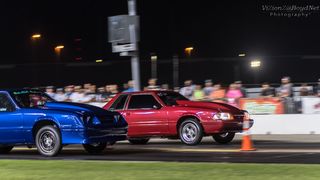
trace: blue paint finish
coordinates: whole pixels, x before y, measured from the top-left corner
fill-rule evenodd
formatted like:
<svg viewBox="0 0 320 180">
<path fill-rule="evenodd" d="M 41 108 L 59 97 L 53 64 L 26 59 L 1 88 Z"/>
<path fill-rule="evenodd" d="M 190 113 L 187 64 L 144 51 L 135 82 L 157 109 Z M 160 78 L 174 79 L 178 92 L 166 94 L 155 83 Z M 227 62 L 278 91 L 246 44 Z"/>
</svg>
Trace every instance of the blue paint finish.
<svg viewBox="0 0 320 180">
<path fill-rule="evenodd" d="M 61 135 L 63 144 L 82 144 L 98 142 L 107 142 L 125 140 L 126 138 L 128 125 L 124 118 L 118 112 L 112 112 L 93 106 L 84 104 L 56 102 L 48 102 L 42 106 L 29 108 L 21 107 L 17 101 L 13 97 L 12 91 L 0 91 L 0 94 L 7 95 L 15 109 L 10 112 L 4 112 L 0 111 L 0 144 L 9 144 L 13 145 L 20 144 L 34 144 L 34 139 L 33 128 L 39 123 L 44 122 L 50 122 L 54 124 L 59 128 Z M 42 92 L 32 91 L 32 93 L 38 93 L 43 94 Z M 23 91 L 23 93 L 28 93 L 28 91 Z"/>
</svg>

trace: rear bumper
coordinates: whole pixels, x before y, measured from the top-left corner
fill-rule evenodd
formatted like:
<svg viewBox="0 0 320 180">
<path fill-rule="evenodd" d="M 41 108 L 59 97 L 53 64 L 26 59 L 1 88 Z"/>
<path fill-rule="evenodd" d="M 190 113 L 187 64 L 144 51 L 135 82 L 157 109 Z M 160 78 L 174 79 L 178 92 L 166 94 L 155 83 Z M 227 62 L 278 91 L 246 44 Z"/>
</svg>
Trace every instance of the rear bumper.
<svg viewBox="0 0 320 180">
<path fill-rule="evenodd" d="M 228 132 L 242 132 L 243 128 L 243 121 L 227 121 L 217 120 L 219 121 L 206 122 L 202 123 L 205 133 L 205 134 L 209 135 L 212 134 Z M 252 119 L 250 119 L 250 128 L 253 126 L 254 122 L 254 120 Z"/>
<path fill-rule="evenodd" d="M 111 142 L 125 140 L 127 139 L 127 128 L 123 128 L 103 129 L 104 130 L 98 129 L 93 129 L 87 128 L 89 129 L 64 129 L 61 131 L 62 135 L 62 144 L 88 144 L 102 142 L 106 142 L 104 143 Z"/>
</svg>

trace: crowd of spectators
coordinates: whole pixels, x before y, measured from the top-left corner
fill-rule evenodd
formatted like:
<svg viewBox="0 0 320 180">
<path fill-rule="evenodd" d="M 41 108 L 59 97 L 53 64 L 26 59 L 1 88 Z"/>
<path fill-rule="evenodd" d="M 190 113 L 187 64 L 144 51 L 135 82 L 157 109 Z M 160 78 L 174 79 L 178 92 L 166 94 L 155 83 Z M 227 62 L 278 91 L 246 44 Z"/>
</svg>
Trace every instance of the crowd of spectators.
<svg viewBox="0 0 320 180">
<path fill-rule="evenodd" d="M 94 84 L 88 83 L 81 85 L 68 85 L 62 88 L 58 88 L 51 86 L 46 87 L 46 93 L 56 100 L 59 101 L 63 101 L 83 103 L 98 102 L 107 102 L 119 92 L 134 92 L 134 82 L 131 80 L 119 87 L 118 85 L 114 84 L 98 87 Z M 211 79 L 207 79 L 201 84 L 194 84 L 192 80 L 186 80 L 181 88 L 173 88 L 174 91 L 179 92 L 188 99 L 196 101 L 206 101 L 225 102 L 238 107 L 239 99 L 247 97 L 248 92 L 243 86 L 241 81 L 236 81 L 228 86 L 223 86 L 219 83 L 214 83 Z M 259 97 L 276 97 L 282 100 L 287 106 L 287 111 L 290 113 L 291 106 L 294 106 L 293 98 L 294 96 L 293 85 L 290 80 L 290 77 L 283 77 L 281 80 L 281 85 L 277 87 L 273 87 L 267 83 L 263 83 L 260 88 Z M 304 83 L 299 88 L 298 96 L 320 96 L 320 78 L 317 85 L 311 87 Z M 149 79 L 148 85 L 143 88 L 143 90 L 170 90 L 169 85 L 167 84 L 157 85 L 157 79 Z"/>
</svg>

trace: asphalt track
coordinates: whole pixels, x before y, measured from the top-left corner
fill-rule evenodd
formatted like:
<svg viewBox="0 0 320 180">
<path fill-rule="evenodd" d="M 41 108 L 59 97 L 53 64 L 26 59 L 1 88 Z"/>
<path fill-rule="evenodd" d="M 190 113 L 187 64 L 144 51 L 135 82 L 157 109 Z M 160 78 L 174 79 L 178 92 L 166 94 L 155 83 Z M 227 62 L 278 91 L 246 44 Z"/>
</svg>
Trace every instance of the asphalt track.
<svg viewBox="0 0 320 180">
<path fill-rule="evenodd" d="M 182 162 L 221 162 L 244 163 L 285 163 L 308 164 L 316 164 L 320 163 L 320 135 L 256 135 L 251 137 L 257 150 L 248 152 L 240 151 L 241 143 L 241 136 L 237 136 L 235 140 L 231 143 L 226 145 L 220 145 L 214 142 L 210 137 L 204 138 L 201 144 L 197 146 L 187 146 L 182 144 L 179 140 L 153 139 L 146 145 L 132 145 L 127 142 L 119 142 L 116 144 L 107 148 L 104 153 L 97 155 L 90 155 L 85 152 L 81 146 L 66 146 L 58 157 L 44 157 L 38 154 L 35 148 L 29 149 L 25 147 L 16 147 L 10 154 L 0 155 L 0 159 L 30 159 L 71 160 L 98 160 L 121 161 L 159 161 Z"/>
</svg>

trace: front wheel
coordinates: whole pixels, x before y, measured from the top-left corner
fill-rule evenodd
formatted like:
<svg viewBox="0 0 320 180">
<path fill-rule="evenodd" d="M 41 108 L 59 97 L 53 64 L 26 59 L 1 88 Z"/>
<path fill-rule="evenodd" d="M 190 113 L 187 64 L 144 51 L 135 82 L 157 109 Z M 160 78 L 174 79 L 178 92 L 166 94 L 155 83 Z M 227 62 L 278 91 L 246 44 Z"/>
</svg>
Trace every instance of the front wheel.
<svg viewBox="0 0 320 180">
<path fill-rule="evenodd" d="M 0 154 L 6 154 L 10 152 L 13 148 L 13 146 L 10 146 L 0 145 Z"/>
<path fill-rule="evenodd" d="M 127 140 L 132 144 L 141 145 L 147 144 L 149 140 L 149 138 L 131 138 Z"/>
<path fill-rule="evenodd" d="M 107 145 L 107 143 L 94 143 L 92 144 L 83 144 L 84 149 L 89 153 L 92 154 L 98 154 L 103 152 Z"/>
<path fill-rule="evenodd" d="M 222 144 L 226 144 L 230 142 L 234 139 L 235 133 L 231 132 L 226 132 L 228 133 L 222 133 L 213 135 L 213 139 L 218 143 Z"/>
<path fill-rule="evenodd" d="M 183 121 L 179 127 L 179 134 L 181 141 L 187 145 L 196 145 L 200 143 L 203 137 L 203 129 L 201 125 L 198 120 L 192 119 L 188 119 L 184 121 Z"/>
<path fill-rule="evenodd" d="M 50 157 L 55 156 L 60 152 L 62 148 L 62 144 L 61 137 L 59 130 L 56 127 L 52 126 L 44 126 L 37 132 L 36 137 L 36 143 L 37 149 L 39 153 L 45 156 L 49 156 Z"/>
</svg>

